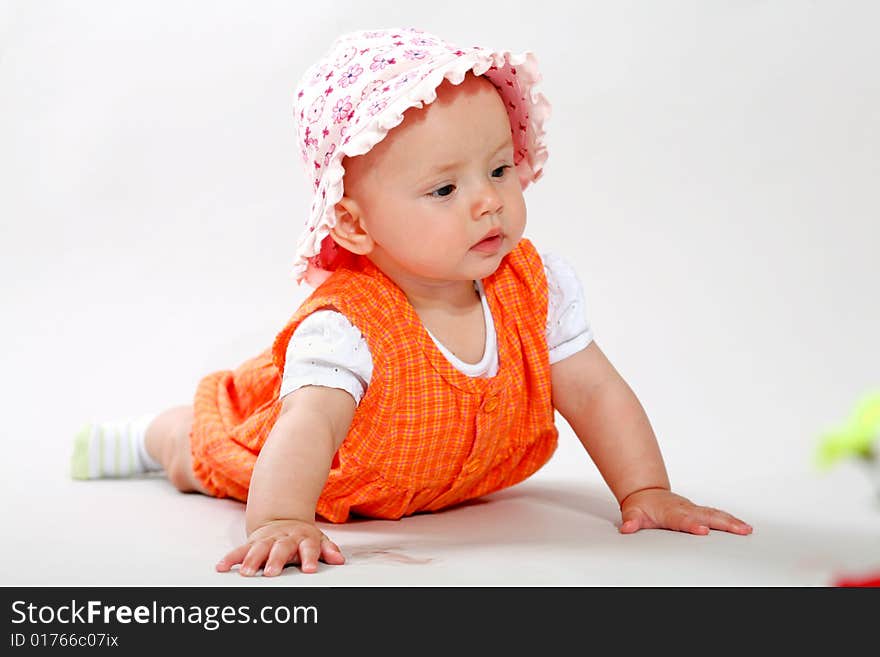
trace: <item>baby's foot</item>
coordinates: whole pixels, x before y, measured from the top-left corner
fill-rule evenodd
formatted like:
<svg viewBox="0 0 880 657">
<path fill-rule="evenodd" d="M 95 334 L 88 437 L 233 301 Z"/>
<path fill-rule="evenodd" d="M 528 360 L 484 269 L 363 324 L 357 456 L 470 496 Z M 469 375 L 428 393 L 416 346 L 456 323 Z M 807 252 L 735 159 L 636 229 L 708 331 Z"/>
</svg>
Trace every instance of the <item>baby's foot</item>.
<svg viewBox="0 0 880 657">
<path fill-rule="evenodd" d="M 151 471 L 161 470 L 162 466 L 147 453 L 144 443 L 147 428 L 156 415 L 144 415 L 135 419 L 105 422 L 88 422 L 75 434 L 71 464 L 71 474 L 74 479 L 92 479 L 110 477 L 127 477 Z"/>
</svg>

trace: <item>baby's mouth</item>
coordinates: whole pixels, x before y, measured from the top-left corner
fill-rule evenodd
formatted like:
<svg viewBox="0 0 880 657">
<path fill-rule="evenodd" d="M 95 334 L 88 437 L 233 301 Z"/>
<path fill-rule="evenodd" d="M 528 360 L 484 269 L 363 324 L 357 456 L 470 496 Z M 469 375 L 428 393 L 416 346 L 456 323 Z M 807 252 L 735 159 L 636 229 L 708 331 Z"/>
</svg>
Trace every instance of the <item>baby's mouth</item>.
<svg viewBox="0 0 880 657">
<path fill-rule="evenodd" d="M 475 250 L 485 252 L 493 252 L 499 249 L 503 240 L 503 235 L 499 233 L 483 239 L 472 247 L 472 250 Z"/>
</svg>

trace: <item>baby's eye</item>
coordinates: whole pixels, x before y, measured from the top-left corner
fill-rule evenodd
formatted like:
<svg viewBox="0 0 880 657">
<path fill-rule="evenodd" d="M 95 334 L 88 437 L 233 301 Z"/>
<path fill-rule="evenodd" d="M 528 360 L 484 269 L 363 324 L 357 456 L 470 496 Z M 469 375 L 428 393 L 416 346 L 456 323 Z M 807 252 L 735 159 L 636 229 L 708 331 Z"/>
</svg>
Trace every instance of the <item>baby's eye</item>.
<svg viewBox="0 0 880 657">
<path fill-rule="evenodd" d="M 455 185 L 446 185 L 438 189 L 431 193 L 432 196 L 439 197 L 445 197 L 452 193 Z M 445 190 L 450 190 L 445 193 L 441 193 Z"/>
<path fill-rule="evenodd" d="M 508 166 L 510 165 L 504 165 L 495 169 L 492 173 L 493 173 L 493 177 L 502 177 L 504 174 L 504 170 L 511 167 Z M 499 175 L 494 175 L 497 173 Z"/>
</svg>

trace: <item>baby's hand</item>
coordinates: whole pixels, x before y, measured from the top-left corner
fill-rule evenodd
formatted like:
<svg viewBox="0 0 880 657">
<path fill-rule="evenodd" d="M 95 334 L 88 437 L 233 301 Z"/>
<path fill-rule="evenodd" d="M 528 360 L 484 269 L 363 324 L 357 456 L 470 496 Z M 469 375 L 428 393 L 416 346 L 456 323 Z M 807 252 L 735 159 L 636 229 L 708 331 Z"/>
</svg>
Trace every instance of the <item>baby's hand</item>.
<svg viewBox="0 0 880 657">
<path fill-rule="evenodd" d="M 263 566 L 263 576 L 277 576 L 287 563 L 299 563 L 304 574 L 316 572 L 318 558 L 329 564 L 342 565 L 345 560 L 338 546 L 319 530 L 313 522 L 297 520 L 277 520 L 268 523 L 253 531 L 249 536 L 246 544 L 238 547 L 226 554 L 216 565 L 216 570 L 220 572 L 228 572 L 233 565 L 241 564 L 239 571 L 242 576 L 252 576 Z"/>
<path fill-rule="evenodd" d="M 708 534 L 711 529 L 722 530 L 737 534 L 746 535 L 752 533 L 752 527 L 735 517 L 721 510 L 695 505 L 691 501 L 668 490 L 651 488 L 636 492 L 625 498 L 621 507 L 622 518 L 621 533 L 633 533 L 641 529 L 667 529 L 703 535 Z"/>
</svg>

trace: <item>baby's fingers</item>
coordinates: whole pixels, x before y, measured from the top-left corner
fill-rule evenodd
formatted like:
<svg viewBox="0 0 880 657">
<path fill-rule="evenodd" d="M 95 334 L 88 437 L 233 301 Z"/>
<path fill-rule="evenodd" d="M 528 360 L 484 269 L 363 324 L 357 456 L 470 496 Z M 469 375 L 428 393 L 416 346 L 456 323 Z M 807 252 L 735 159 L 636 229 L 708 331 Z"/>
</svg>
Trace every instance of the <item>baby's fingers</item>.
<svg viewBox="0 0 880 657">
<path fill-rule="evenodd" d="M 704 521 L 701 514 L 697 513 L 693 509 L 689 510 L 676 509 L 667 513 L 664 518 L 661 527 L 666 529 L 700 535 L 706 535 L 710 532 L 710 528 Z"/>
<path fill-rule="evenodd" d="M 308 538 L 299 543 L 299 553 L 302 573 L 313 573 L 317 571 L 318 565 L 318 559 L 321 553 L 319 539 L 312 538 Z"/>
<path fill-rule="evenodd" d="M 656 527 L 656 525 L 650 522 L 646 515 L 639 508 L 632 508 L 622 512 L 622 522 L 619 531 L 625 534 L 633 533 L 641 529 L 646 529 Z"/>
<path fill-rule="evenodd" d="M 318 539 L 309 537 L 298 541 L 289 539 L 283 542 L 277 542 L 270 553 L 268 561 L 264 571 L 264 575 L 271 576 L 279 574 L 287 563 L 300 563 L 301 569 L 304 573 L 317 572 L 319 559 L 333 565 L 343 564 L 345 560 L 338 546 L 324 536 L 319 543 Z"/>
<path fill-rule="evenodd" d="M 702 522 L 712 529 L 720 530 L 742 535 L 746 535 L 752 533 L 752 527 L 746 523 L 728 513 L 714 508 L 702 507 Z"/>
<path fill-rule="evenodd" d="M 752 527 L 731 515 L 717 509 L 696 506 L 685 511 L 679 511 L 670 515 L 666 524 L 667 528 L 699 535 L 707 535 L 711 529 L 726 531 L 743 535 L 751 533 Z"/>
<path fill-rule="evenodd" d="M 286 564 L 292 562 L 297 553 L 298 543 L 297 538 L 287 538 L 277 540 L 274 544 L 267 559 L 263 572 L 263 576 L 274 576 L 280 574 Z"/>
<path fill-rule="evenodd" d="M 334 565 L 340 565 L 345 563 L 345 558 L 340 549 L 335 543 L 328 538 L 324 537 L 321 543 L 321 557 L 326 563 Z"/>
<path fill-rule="evenodd" d="M 247 554 L 241 564 L 239 573 L 244 576 L 252 576 L 261 568 L 266 561 L 267 557 L 274 542 L 272 539 L 263 539 L 251 544 Z"/>
<path fill-rule="evenodd" d="M 218 572 L 228 572 L 231 568 L 233 566 L 241 563 L 251 546 L 246 544 L 236 548 L 225 555 L 218 562 L 215 567 Z"/>
<path fill-rule="evenodd" d="M 238 547 L 228 553 L 217 563 L 215 567 L 218 572 L 228 572 L 235 564 L 241 564 L 239 571 L 241 575 L 253 575 L 262 565 L 270 549 L 264 540 L 253 544 L 246 544 Z"/>
<path fill-rule="evenodd" d="M 297 549 L 301 570 L 305 573 L 313 573 L 317 571 L 319 559 L 331 565 L 340 565 L 344 563 L 345 559 L 338 546 L 325 536 L 323 536 L 319 539 L 310 537 L 300 541 Z"/>
</svg>

